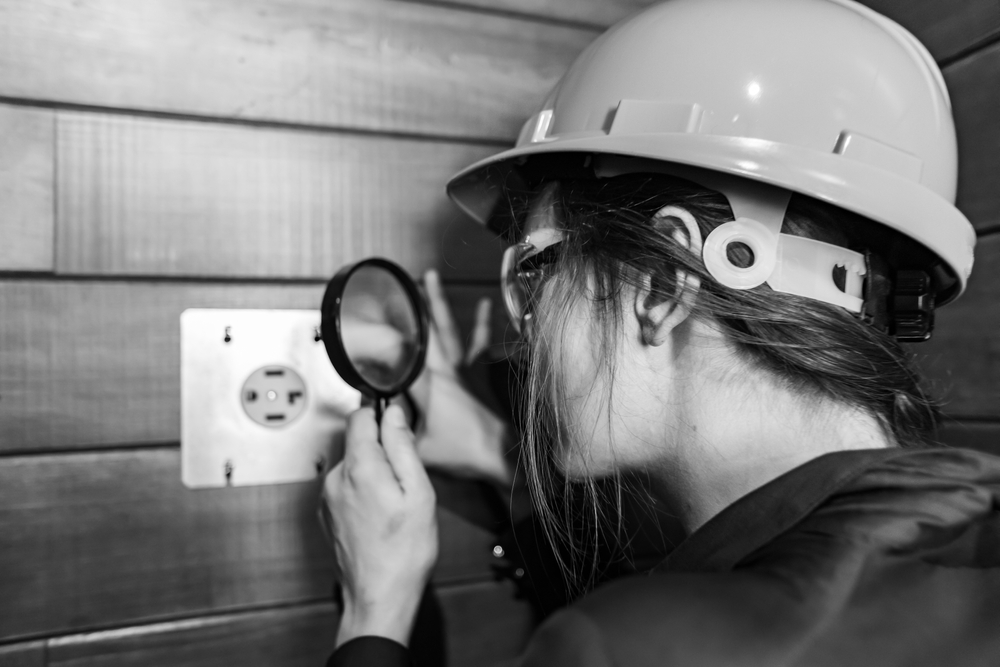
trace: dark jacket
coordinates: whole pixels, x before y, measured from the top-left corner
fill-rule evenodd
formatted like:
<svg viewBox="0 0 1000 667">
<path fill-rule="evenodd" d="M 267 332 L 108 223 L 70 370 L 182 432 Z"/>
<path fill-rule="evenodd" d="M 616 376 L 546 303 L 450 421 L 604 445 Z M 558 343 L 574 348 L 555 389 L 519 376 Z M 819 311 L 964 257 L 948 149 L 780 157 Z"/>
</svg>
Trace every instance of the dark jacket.
<svg viewBox="0 0 1000 667">
<path fill-rule="evenodd" d="M 912 450 L 890 449 L 840 452 L 817 458 L 738 500 L 693 534 L 653 573 L 614 581 L 550 617 L 534 635 L 522 663 L 525 667 L 683 665 L 879 665 L 1000 665 L 1000 458 L 957 449 Z"/>
</svg>

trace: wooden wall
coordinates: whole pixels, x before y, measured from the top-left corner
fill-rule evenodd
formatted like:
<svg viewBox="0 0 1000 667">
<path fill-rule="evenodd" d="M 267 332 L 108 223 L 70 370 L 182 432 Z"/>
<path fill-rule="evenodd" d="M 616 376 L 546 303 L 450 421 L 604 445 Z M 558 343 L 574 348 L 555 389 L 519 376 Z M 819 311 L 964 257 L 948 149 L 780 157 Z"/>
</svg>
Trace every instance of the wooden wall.
<svg viewBox="0 0 1000 667">
<path fill-rule="evenodd" d="M 501 249 L 490 236 L 462 218 L 442 194 L 450 173 L 511 143 L 521 122 L 577 53 L 606 26 L 649 2 L 645 0 L 452 0 L 441 2 L 374 0 L 51 0 L 0 0 L 0 458 L 0 665 L 317 665 L 330 649 L 337 615 L 328 600 L 332 582 L 331 559 L 315 524 L 316 483 L 188 492 L 179 480 L 179 313 L 187 307 L 316 307 L 326 278 L 341 264 L 373 253 L 393 257 L 415 272 L 438 266 L 464 322 L 477 295 L 493 289 Z M 927 370 L 948 401 L 945 440 L 996 449 L 1000 425 L 1000 196 L 993 180 L 1000 171 L 1000 85 L 1000 7 L 992 0 L 871 0 L 867 3 L 913 29 L 944 66 L 959 124 L 962 158 L 960 202 L 982 236 L 969 294 L 942 312 L 934 341 L 919 348 Z M 463 518 L 462 508 L 441 508 L 443 550 L 434 580 L 450 665 L 502 663 L 516 655 L 532 623 L 525 605 L 491 577 L 491 534 Z"/>
</svg>

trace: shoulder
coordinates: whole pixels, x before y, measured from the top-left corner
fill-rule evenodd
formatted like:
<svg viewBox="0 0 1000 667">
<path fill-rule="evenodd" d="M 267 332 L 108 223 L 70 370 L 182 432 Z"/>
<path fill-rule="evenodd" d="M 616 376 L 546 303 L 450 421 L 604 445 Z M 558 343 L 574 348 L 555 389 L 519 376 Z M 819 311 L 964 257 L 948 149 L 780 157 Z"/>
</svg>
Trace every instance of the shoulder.
<svg viewBox="0 0 1000 667">
<path fill-rule="evenodd" d="M 776 614 L 789 605 L 776 597 L 776 588 L 756 577 L 727 573 L 702 574 L 658 573 L 653 575 L 628 577 L 601 587 L 571 606 L 551 616 L 533 636 L 522 663 L 523 667 L 578 665 L 585 667 L 704 664 L 705 659 L 723 664 L 746 655 L 746 646 L 759 643 L 769 632 Z"/>
<path fill-rule="evenodd" d="M 519 667 L 610 667 L 616 663 L 608 652 L 605 635 L 592 617 L 577 607 L 573 606 L 555 613 L 534 633 Z"/>
</svg>

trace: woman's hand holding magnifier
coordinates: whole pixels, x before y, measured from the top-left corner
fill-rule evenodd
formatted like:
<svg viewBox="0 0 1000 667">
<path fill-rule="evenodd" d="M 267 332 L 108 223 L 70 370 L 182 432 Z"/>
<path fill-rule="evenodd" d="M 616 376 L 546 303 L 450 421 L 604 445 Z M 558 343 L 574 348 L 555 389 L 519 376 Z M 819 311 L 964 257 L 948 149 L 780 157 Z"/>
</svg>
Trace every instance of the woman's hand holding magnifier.
<svg viewBox="0 0 1000 667">
<path fill-rule="evenodd" d="M 429 272 L 424 280 L 434 322 L 430 324 L 417 288 L 398 265 L 375 258 L 344 268 L 331 280 L 323 300 L 323 341 L 338 372 L 347 382 L 382 406 L 408 387 L 423 416 L 417 448 L 402 409 L 396 404 L 386 409 L 379 426 L 375 411 L 364 407 L 349 417 L 344 458 L 327 476 L 323 494 L 323 521 L 336 553 L 343 598 L 343 611 L 337 646 L 364 635 L 381 636 L 406 644 L 438 550 L 435 493 L 422 464 L 427 463 L 464 476 L 486 478 L 508 486 L 511 474 L 502 454 L 508 431 L 506 424 L 467 392 L 457 372 L 487 345 L 489 330 L 489 303 L 480 303 L 473 341 L 468 353 L 464 352 L 436 273 Z"/>
<path fill-rule="evenodd" d="M 438 545 L 434 490 L 414 447 L 414 439 L 399 406 L 390 406 L 383 416 L 380 435 L 373 409 L 363 408 L 351 415 L 348 422 L 344 458 L 326 477 L 322 498 L 332 519 L 330 530 L 341 574 L 343 613 L 337 640 L 339 646 L 356 637 L 375 634 L 407 645 L 419 602 L 437 557 Z"/>
</svg>

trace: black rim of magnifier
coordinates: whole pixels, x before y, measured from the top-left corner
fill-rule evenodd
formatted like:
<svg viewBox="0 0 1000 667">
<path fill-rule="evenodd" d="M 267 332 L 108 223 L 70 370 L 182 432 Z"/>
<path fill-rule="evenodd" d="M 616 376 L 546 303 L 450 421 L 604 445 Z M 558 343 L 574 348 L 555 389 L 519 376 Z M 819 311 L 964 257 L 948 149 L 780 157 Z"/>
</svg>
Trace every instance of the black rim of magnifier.
<svg viewBox="0 0 1000 667">
<path fill-rule="evenodd" d="M 381 406 L 378 401 L 390 398 L 408 388 L 423 369 L 427 348 L 429 321 L 423 298 L 412 278 L 403 268 L 388 259 L 376 257 L 363 260 L 343 268 L 329 281 L 323 298 L 321 312 L 321 330 L 324 346 L 336 370 L 347 383 L 364 394 L 377 401 L 376 409 L 380 412 Z M 386 270 L 396 278 L 406 294 L 416 314 L 418 333 L 416 356 L 409 373 L 394 386 L 392 391 L 383 391 L 372 386 L 358 373 L 343 346 L 340 317 L 343 292 L 351 276 L 362 267 L 376 267 Z"/>
</svg>

